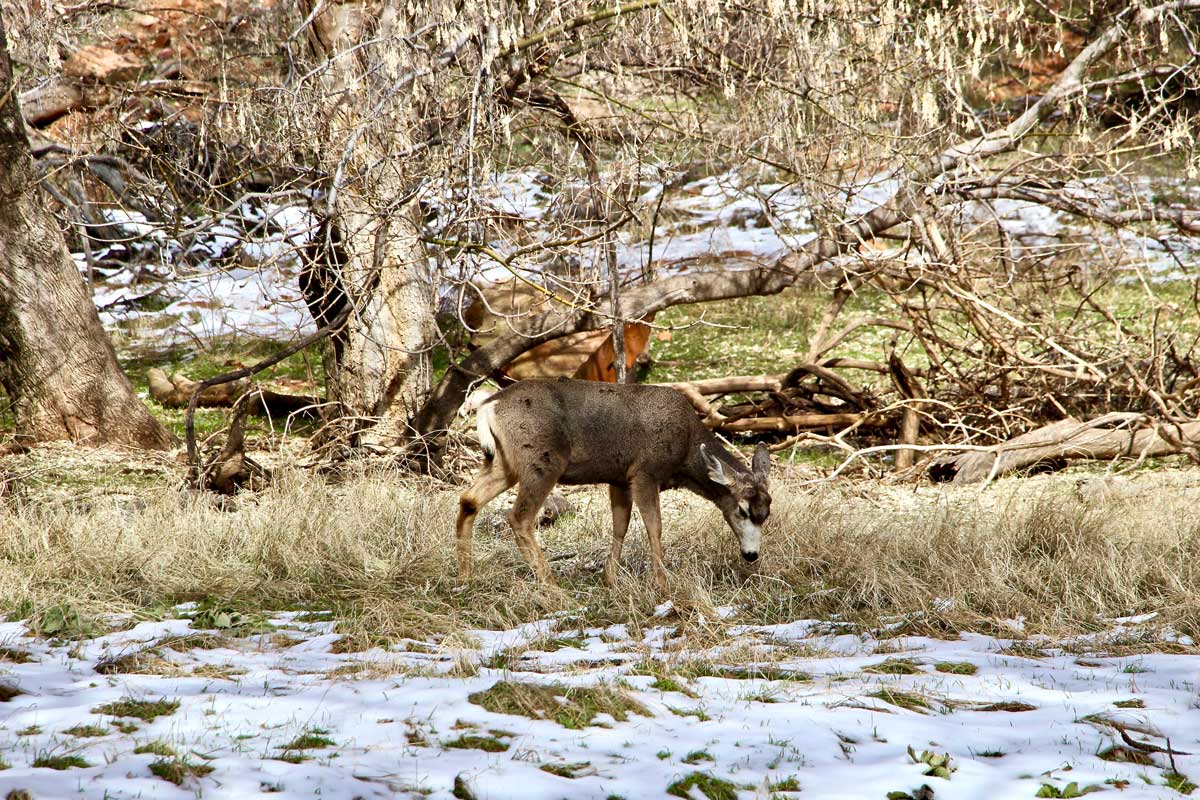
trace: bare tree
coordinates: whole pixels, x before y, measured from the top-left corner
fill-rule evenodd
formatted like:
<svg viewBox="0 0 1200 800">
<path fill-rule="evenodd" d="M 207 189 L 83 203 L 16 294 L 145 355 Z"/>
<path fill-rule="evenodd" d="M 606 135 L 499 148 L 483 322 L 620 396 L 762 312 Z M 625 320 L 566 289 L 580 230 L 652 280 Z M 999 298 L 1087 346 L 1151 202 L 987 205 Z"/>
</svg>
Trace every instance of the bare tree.
<svg viewBox="0 0 1200 800">
<path fill-rule="evenodd" d="M 2 18 L 0 18 L 0 311 L 0 381 L 15 410 L 17 436 L 26 441 L 64 439 L 91 444 L 107 443 L 157 449 L 171 447 L 176 439 L 146 410 L 120 369 L 112 345 L 101 326 L 98 315 L 41 190 L 16 95 L 16 85 Z"/>
<path fill-rule="evenodd" d="M 828 443 L 855 432 L 915 448 L 928 437 L 990 444 L 1059 417 L 1120 411 L 1181 423 L 1200 412 L 1200 358 L 1167 306 L 1196 309 L 1200 292 L 1170 301 L 1136 249 L 1157 246 L 1198 286 L 1185 240 L 1197 232 L 1196 204 L 1183 186 L 1175 198 L 1140 179 L 1162 162 L 1183 175 L 1197 172 L 1198 0 L 1076 5 L 1012 0 L 950 5 L 889 0 L 684 4 L 650 1 L 403 5 L 389 0 L 275 5 L 232 28 L 280 54 L 275 72 L 215 80 L 224 99 L 211 108 L 210 136 L 225 138 L 282 174 L 300 176 L 321 230 L 306 250 L 301 285 L 319 325 L 350 314 L 350 325 L 334 332 L 328 363 L 329 394 L 356 436 L 371 426 L 384 440 L 445 432 L 469 388 L 535 346 L 570 333 L 612 330 L 678 305 L 778 293 L 796 286 L 830 295 L 804 356 L 768 381 L 731 381 L 728 386 L 761 386 L 770 417 L 758 425 L 740 408 L 691 392 L 707 421 L 731 431 L 805 431 L 844 424 Z M 680 258 L 669 240 L 689 224 L 685 202 L 699 191 L 720 190 L 779 245 L 770 253 L 717 246 Z M 1114 301 L 1129 285 L 1139 285 L 1164 314 L 1151 332 L 1130 324 Z M 488 306 L 499 278 L 537 301 L 490 309 L 493 329 L 477 337 L 471 307 Z M 893 341 L 877 361 L 840 355 L 859 339 L 883 330 Z M 507 202 L 503 181 L 546 200 L 530 211 Z M 450 354 L 445 377 L 431 387 L 431 353 L 440 347 Z M 858 295 L 879 301 L 870 314 L 851 314 Z M 816 394 L 826 398 L 818 414 L 793 405 Z M 1054 220 L 1053 229 L 1032 230 L 1021 215 Z"/>
<path fill-rule="evenodd" d="M 403 436 L 408 419 L 425 403 L 431 380 L 430 351 L 433 341 L 433 290 L 420 232 L 416 199 L 419 171 L 411 168 L 414 157 L 419 106 L 410 95 L 415 65 L 401 46 L 415 24 L 394 3 L 374 4 L 301 2 L 308 21 L 304 35 L 323 99 L 317 125 L 325 145 L 316 152 L 329 177 L 319 211 L 325 222 L 307 260 L 302 286 L 314 318 L 324 323 L 337 317 L 347 304 L 353 308 L 347 325 L 333 335 L 326 366 L 329 398 L 358 429 L 374 423 L 376 436 Z"/>
</svg>

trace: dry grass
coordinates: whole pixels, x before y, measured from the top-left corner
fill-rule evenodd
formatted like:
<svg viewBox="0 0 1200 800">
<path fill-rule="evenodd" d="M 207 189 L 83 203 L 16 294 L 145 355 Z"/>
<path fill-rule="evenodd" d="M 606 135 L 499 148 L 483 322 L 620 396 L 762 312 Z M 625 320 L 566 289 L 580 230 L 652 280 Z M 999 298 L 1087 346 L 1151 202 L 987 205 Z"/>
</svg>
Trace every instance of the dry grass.
<svg viewBox="0 0 1200 800">
<path fill-rule="evenodd" d="M 615 593 L 603 588 L 599 567 L 607 550 L 609 522 L 603 489 L 589 489 L 571 498 L 581 511 L 541 534 L 564 590 L 537 587 L 508 535 L 475 534 L 476 581 L 465 591 L 456 591 L 451 548 L 456 489 L 395 474 L 357 475 L 336 486 L 297 470 L 283 469 L 275 486 L 223 508 L 209 498 L 170 488 L 145 489 L 133 502 L 128 496 L 95 499 L 86 507 L 29 500 L 0 509 L 0 609 L 42 609 L 65 603 L 88 614 L 149 609 L 189 599 L 226 598 L 247 609 L 330 608 L 350 635 L 347 648 L 408 635 L 418 638 L 476 627 L 506 627 L 564 609 L 586 608 L 584 623 L 654 624 L 653 608 L 663 600 L 652 589 L 643 538 L 636 527 L 627 543 L 622 584 Z M 737 622 L 773 622 L 836 615 L 869 627 L 915 613 L 949 631 L 1023 614 L 1032 630 L 1055 632 L 1100 627 L 1106 617 L 1155 611 L 1187 633 L 1200 633 L 1200 525 L 1192 511 L 1198 499 L 1194 473 L 1143 474 L 1124 495 L 1089 502 L 1070 476 L 1003 481 L 987 490 L 900 489 L 854 482 L 805 487 L 776 479 L 774 511 L 757 571 L 747 572 L 717 511 L 683 492 L 665 495 L 665 542 L 677 618 L 670 622 L 721 636 L 712 607 L 731 603 L 742 607 Z"/>
</svg>

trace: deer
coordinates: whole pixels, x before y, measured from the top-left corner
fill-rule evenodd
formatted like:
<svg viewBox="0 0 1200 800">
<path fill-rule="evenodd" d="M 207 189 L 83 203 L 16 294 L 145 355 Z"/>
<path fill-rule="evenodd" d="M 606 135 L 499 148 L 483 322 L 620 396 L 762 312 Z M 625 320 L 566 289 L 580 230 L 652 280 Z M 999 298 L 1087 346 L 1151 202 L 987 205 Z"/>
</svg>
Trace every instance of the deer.
<svg viewBox="0 0 1200 800">
<path fill-rule="evenodd" d="M 516 501 L 507 518 L 513 530 L 518 548 L 540 583 L 556 585 L 548 563 L 535 538 L 534 529 L 541 507 L 554 486 L 608 484 L 613 526 L 611 549 L 604 568 L 604 582 L 615 589 L 619 561 L 633 506 L 637 506 L 648 535 L 654 579 L 660 592 L 667 589 L 661 538 L 660 491 L 681 487 L 706 499 L 718 508 L 736 538 L 743 560 L 754 563 L 759 556 L 763 526 L 770 513 L 769 481 L 770 455 L 767 447 L 760 443 L 748 468 L 700 421 L 688 400 L 679 392 L 667 386 L 616 384 L 564 379 L 525 379 L 493 394 L 477 407 L 477 429 L 484 462 L 472 485 L 460 495 L 456 525 L 456 546 L 460 583 L 467 584 L 472 576 L 472 535 L 475 516 L 490 501 L 514 485 L 518 486 Z"/>
</svg>

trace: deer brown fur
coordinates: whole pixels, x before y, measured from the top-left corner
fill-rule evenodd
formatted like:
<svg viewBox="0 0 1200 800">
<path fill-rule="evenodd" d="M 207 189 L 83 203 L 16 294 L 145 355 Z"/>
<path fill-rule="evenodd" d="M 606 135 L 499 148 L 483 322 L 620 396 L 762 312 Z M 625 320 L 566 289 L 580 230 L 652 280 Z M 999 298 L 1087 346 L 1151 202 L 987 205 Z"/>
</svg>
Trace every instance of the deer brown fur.
<svg viewBox="0 0 1200 800">
<path fill-rule="evenodd" d="M 749 469 L 700 422 L 688 401 L 672 388 L 644 385 L 625 385 L 561 379 L 521 381 L 491 396 L 480 405 L 477 424 L 485 461 L 473 484 L 461 495 L 456 528 L 460 580 L 469 580 L 472 572 L 471 540 L 474 518 L 480 509 L 510 486 L 519 485 L 516 501 L 508 516 L 519 549 L 541 582 L 554 583 L 550 568 L 533 535 L 539 509 L 556 484 L 608 484 L 612 510 L 614 539 L 605 570 L 606 584 L 615 585 L 618 564 L 633 505 L 637 505 L 648 533 L 654 576 L 660 588 L 665 588 L 659 495 L 661 489 L 685 488 L 716 504 L 737 537 L 742 555 L 748 562 L 758 558 L 762 526 L 771 511 L 768 488 L 769 452 L 760 443 Z"/>
</svg>

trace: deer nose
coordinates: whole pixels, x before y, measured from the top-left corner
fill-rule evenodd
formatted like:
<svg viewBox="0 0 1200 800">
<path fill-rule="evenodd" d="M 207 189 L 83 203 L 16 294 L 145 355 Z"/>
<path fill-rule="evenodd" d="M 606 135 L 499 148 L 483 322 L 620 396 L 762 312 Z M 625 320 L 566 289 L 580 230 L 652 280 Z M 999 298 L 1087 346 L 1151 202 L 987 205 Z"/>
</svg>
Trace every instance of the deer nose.
<svg viewBox="0 0 1200 800">
<path fill-rule="evenodd" d="M 742 552 L 742 556 L 745 561 L 750 562 L 755 562 L 758 558 L 758 552 Z"/>
</svg>

